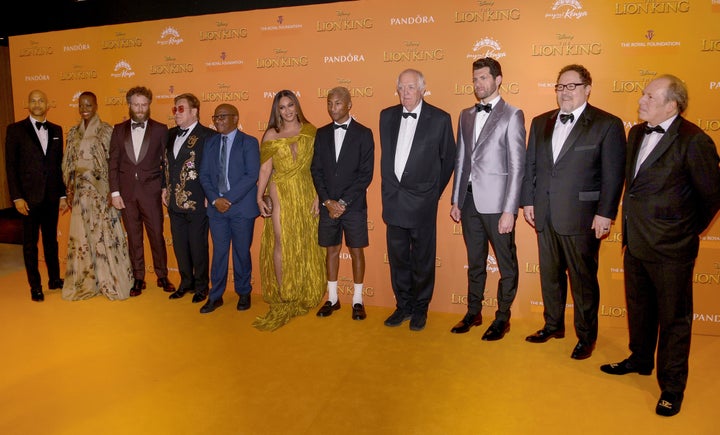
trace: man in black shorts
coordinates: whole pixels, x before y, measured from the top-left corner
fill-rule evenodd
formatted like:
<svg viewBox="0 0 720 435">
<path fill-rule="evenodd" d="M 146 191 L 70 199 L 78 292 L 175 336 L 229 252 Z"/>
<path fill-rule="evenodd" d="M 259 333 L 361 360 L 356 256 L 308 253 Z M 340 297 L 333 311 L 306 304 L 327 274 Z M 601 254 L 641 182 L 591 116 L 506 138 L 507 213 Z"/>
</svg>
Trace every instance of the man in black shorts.
<svg viewBox="0 0 720 435">
<path fill-rule="evenodd" d="M 374 142 L 372 131 L 348 115 L 352 105 L 350 92 L 344 87 L 337 87 L 330 90 L 327 97 L 327 110 L 333 121 L 317 130 L 314 146 L 314 153 L 311 171 L 319 199 L 323 206 L 320 211 L 318 231 L 318 240 L 320 245 L 327 248 L 326 263 L 328 282 L 328 299 L 316 314 L 320 317 L 327 317 L 340 308 L 338 293 L 338 281 L 339 259 L 343 234 L 351 255 L 354 285 L 352 319 L 361 320 L 366 318 L 362 295 L 365 266 L 364 247 L 369 245 L 367 217 L 367 207 L 366 192 L 373 176 L 374 164 Z"/>
</svg>

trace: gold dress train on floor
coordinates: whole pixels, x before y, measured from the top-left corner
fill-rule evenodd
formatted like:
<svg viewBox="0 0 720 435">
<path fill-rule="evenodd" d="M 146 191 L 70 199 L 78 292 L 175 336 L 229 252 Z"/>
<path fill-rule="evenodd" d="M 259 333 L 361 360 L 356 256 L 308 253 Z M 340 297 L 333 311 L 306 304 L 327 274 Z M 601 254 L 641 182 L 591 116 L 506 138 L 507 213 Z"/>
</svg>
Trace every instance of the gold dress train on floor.
<svg viewBox="0 0 720 435">
<path fill-rule="evenodd" d="M 319 246 L 317 236 L 318 218 L 311 213 L 312 204 L 316 194 L 310 171 L 316 127 L 306 122 L 297 136 L 262 142 L 261 147 L 261 163 L 273 158 L 273 172 L 269 182 L 275 184 L 280 205 L 280 219 L 282 223 L 281 243 L 282 247 L 282 287 L 278 286 L 273 259 L 274 243 L 274 231 L 272 218 L 265 219 L 261 240 L 260 257 L 260 266 L 263 298 L 270 306 L 269 312 L 254 321 L 253 326 L 261 330 L 274 330 L 280 327 L 296 316 L 303 315 L 319 304 L 326 290 L 325 249 Z M 297 143 L 296 155 L 294 158 L 290 147 L 291 143 Z"/>
</svg>

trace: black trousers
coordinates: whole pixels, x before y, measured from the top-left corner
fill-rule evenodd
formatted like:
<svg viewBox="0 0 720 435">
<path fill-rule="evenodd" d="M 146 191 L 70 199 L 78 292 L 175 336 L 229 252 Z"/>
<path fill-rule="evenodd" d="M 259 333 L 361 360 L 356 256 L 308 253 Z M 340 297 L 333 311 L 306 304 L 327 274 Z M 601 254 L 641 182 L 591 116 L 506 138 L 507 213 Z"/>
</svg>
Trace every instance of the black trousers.
<svg viewBox="0 0 720 435">
<path fill-rule="evenodd" d="M 490 244 L 495 254 L 500 274 L 500 278 L 498 282 L 497 297 L 498 306 L 495 315 L 497 320 L 508 321 L 511 316 L 511 306 L 515 299 L 517 291 L 519 274 L 517 254 L 515 240 L 515 230 L 505 234 L 498 234 L 498 224 L 502 213 L 488 214 L 481 214 L 476 209 L 471 192 L 468 192 L 461 213 L 461 223 L 463 231 L 463 236 L 467 251 L 468 265 L 468 313 L 475 314 L 481 311 L 486 286 L 489 249 Z"/>
<path fill-rule="evenodd" d="M 43 252 L 50 282 L 61 278 L 58 255 L 57 229 L 59 216 L 59 199 L 53 200 L 44 200 L 41 204 L 31 205 L 29 214 L 23 217 L 23 257 L 29 285 L 33 289 L 42 289 L 41 277 L 38 264 L 39 258 L 38 241 L 42 233 Z"/>
<path fill-rule="evenodd" d="M 683 393 L 687 383 L 693 312 L 692 276 L 695 261 L 672 263 L 654 263 L 641 260 L 634 256 L 626 249 L 623 261 L 629 331 L 629 347 L 631 351 L 630 361 L 635 365 L 652 368 L 657 345 L 657 379 L 662 392 Z"/>
<path fill-rule="evenodd" d="M 548 220 L 544 230 L 538 233 L 539 258 L 541 285 L 544 308 L 545 328 L 550 331 L 565 330 L 564 318 L 567 301 L 568 279 L 574 304 L 574 327 L 578 339 L 585 344 L 592 344 L 596 342 L 598 333 L 599 287 L 597 276 L 600 241 L 596 238 L 593 229 L 578 235 L 559 235 Z"/>
</svg>

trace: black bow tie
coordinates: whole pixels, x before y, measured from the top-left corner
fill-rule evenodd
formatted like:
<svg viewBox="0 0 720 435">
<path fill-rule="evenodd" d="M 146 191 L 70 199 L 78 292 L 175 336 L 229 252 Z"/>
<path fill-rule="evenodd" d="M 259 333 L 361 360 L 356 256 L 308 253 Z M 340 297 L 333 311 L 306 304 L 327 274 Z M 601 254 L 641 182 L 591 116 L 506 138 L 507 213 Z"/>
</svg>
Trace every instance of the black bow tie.
<svg viewBox="0 0 720 435">
<path fill-rule="evenodd" d="M 492 109 L 492 104 L 486 104 L 478 103 L 474 106 L 476 107 L 478 112 L 483 111 L 490 113 Z"/>
<path fill-rule="evenodd" d="M 571 112 L 570 114 L 560 114 L 559 116 L 561 123 L 565 124 L 568 120 L 572 123 L 574 120 L 574 116 Z"/>
<path fill-rule="evenodd" d="M 655 132 L 662 134 L 666 133 L 665 132 L 664 128 L 659 125 L 658 125 L 654 127 L 650 127 L 646 125 L 644 129 L 644 132 L 646 135 Z"/>
<path fill-rule="evenodd" d="M 132 122 L 131 125 L 132 129 L 139 128 L 144 128 L 144 123 L 142 122 Z"/>
<path fill-rule="evenodd" d="M 417 119 L 417 114 L 415 113 L 409 112 L 406 112 L 402 113 L 403 118 L 406 118 L 411 117 L 415 119 Z"/>
<path fill-rule="evenodd" d="M 48 128 L 47 124 L 46 122 L 42 122 L 36 121 L 35 124 L 37 129 L 39 130 L 43 128 L 47 130 Z"/>
<path fill-rule="evenodd" d="M 347 130 L 348 126 L 347 124 L 340 124 L 334 123 L 333 127 L 335 128 L 333 129 L 338 129 L 340 128 L 346 130 Z"/>
<path fill-rule="evenodd" d="M 189 129 L 179 129 L 177 135 L 177 137 L 182 137 L 186 134 L 188 133 Z"/>
</svg>

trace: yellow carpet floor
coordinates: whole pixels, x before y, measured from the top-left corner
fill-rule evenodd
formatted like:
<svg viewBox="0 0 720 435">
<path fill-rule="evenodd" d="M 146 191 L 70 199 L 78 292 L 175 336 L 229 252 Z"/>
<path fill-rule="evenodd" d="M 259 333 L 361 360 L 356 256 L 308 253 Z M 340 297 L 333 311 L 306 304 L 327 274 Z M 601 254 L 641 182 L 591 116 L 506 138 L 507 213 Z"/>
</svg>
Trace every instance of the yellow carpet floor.
<svg viewBox="0 0 720 435">
<path fill-rule="evenodd" d="M 391 308 L 367 306 L 368 319 L 352 321 L 349 301 L 341 299 L 342 309 L 326 319 L 311 314 L 295 319 L 275 332 L 259 332 L 250 326 L 254 318 L 268 310 L 260 295 L 254 293 L 251 311 L 236 311 L 237 295 L 225 293 L 225 304 L 213 313 L 201 315 L 189 296 L 173 301 L 151 281 L 142 296 L 115 303 L 101 297 L 79 302 L 62 301 L 59 291 L 47 292 L 44 303 L 32 303 L 23 270 L 0 275 L 0 435 L 247 434 L 718 434 L 720 337 L 693 336 L 689 384 L 681 414 L 667 419 L 653 413 L 659 394 L 655 376 L 609 376 L 599 371 L 600 364 L 622 360 L 627 354 L 627 330 L 601 327 L 597 349 L 590 359 L 575 362 L 569 356 L 577 340 L 571 335 L 542 344 L 525 343 L 524 337 L 542 326 L 542 318 L 512 319 L 512 330 L 499 342 L 480 341 L 493 313 L 486 309 L 486 324 L 460 336 L 448 332 L 459 316 L 431 311 L 425 331 L 410 332 L 407 322 L 396 329 L 382 325 Z"/>
</svg>

